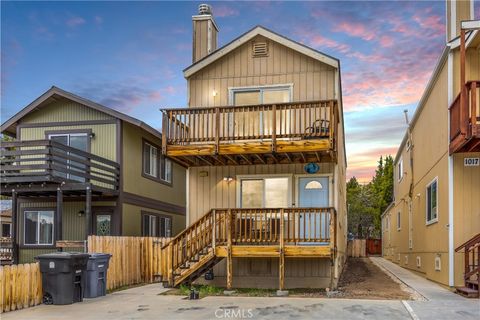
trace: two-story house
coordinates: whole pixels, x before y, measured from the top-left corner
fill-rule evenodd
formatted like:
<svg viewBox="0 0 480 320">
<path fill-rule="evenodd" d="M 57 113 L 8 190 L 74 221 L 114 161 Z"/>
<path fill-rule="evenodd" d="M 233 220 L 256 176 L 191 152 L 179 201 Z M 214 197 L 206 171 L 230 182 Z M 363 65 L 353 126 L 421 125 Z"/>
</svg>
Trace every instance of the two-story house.
<svg viewBox="0 0 480 320">
<path fill-rule="evenodd" d="M 466 295 L 477 296 L 480 278 L 479 256 L 480 238 L 480 50 L 480 21 L 474 21 L 473 1 L 449 1 L 447 3 L 447 43 L 413 117 L 395 158 L 394 201 L 382 216 L 383 236 L 383 255 L 403 267 L 417 271 L 433 281 L 453 287 Z"/>
<path fill-rule="evenodd" d="M 345 260 L 346 234 L 346 211 L 345 178 L 346 164 L 339 60 L 260 26 L 255 27 L 218 49 L 217 42 L 219 30 L 209 5 L 200 5 L 198 15 L 193 16 L 193 63 L 183 71 L 188 87 L 188 108 L 163 109 L 163 134 L 162 153 L 187 167 L 187 229 L 167 245 L 172 258 L 169 265 L 168 284 L 173 285 L 196 280 L 205 273 L 201 281 L 225 287 L 302 288 L 335 288 Z"/>
<path fill-rule="evenodd" d="M 14 240 L 14 260 L 19 263 L 31 262 L 36 255 L 57 250 L 59 243 L 66 240 L 85 240 L 90 234 L 103 235 L 152 236 L 171 237 L 185 228 L 185 168 L 161 154 L 161 134 L 156 129 L 132 117 L 57 88 L 53 87 L 1 125 L 1 133 L 15 138 L 10 142 L 1 142 L 1 194 L 12 198 L 12 225 L 11 234 Z"/>
</svg>

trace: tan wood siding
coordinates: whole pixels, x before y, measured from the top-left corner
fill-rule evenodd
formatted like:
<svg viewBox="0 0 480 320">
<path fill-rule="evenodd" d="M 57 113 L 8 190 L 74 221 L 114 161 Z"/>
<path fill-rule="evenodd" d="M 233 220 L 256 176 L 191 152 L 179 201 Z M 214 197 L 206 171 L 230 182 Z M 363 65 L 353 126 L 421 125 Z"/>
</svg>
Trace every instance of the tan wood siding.
<svg viewBox="0 0 480 320">
<path fill-rule="evenodd" d="M 293 84 L 293 101 L 333 99 L 335 92 L 335 69 L 329 66 L 261 36 L 255 38 L 196 73 L 189 80 L 189 106 L 193 107 L 218 106 L 228 105 L 228 87 L 261 86 L 279 84 Z M 252 58 L 252 41 L 267 41 L 269 45 L 269 57 Z M 213 91 L 218 92 L 214 98 Z"/>
</svg>

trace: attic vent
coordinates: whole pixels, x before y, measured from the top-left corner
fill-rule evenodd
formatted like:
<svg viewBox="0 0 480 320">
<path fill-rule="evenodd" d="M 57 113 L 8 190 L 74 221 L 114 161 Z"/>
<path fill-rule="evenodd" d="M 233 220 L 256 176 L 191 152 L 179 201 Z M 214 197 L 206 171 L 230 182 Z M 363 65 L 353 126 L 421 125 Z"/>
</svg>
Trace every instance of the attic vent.
<svg viewBox="0 0 480 320">
<path fill-rule="evenodd" d="M 266 42 L 253 42 L 252 51 L 252 56 L 255 57 L 264 57 L 268 56 L 268 43 Z"/>
</svg>

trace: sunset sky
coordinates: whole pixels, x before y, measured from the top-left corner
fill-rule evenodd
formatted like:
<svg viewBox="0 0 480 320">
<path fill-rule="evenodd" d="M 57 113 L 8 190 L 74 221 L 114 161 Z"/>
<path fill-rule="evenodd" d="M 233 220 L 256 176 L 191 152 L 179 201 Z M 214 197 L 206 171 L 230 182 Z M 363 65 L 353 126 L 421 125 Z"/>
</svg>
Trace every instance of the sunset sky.
<svg viewBox="0 0 480 320">
<path fill-rule="evenodd" d="M 131 115 L 159 128 L 161 121 L 160 107 L 186 107 L 186 82 L 181 71 L 191 63 L 191 16 L 197 12 L 198 2 L 2 2 L 1 33 L 1 121 L 3 122 L 54 85 Z M 354 175 L 364 182 L 370 180 L 380 155 L 395 154 L 406 127 L 403 114 L 404 108 L 413 113 L 445 43 L 445 1 L 418 2 L 211 2 L 215 19 L 220 28 L 219 45 L 223 45 L 256 25 L 260 25 L 333 56 L 341 60 L 349 177 Z M 480 0 L 475 3 L 476 18 L 480 18 Z"/>
</svg>

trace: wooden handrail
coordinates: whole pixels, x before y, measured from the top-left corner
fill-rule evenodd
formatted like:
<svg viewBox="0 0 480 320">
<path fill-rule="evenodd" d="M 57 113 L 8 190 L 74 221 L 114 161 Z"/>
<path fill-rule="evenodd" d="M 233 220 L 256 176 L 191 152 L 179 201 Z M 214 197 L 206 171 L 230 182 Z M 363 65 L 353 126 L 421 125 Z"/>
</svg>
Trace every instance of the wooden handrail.
<svg viewBox="0 0 480 320">
<path fill-rule="evenodd" d="M 458 252 L 464 248 L 467 248 L 471 246 L 477 244 L 475 243 L 480 243 L 480 233 L 478 234 L 462 244 L 463 245 L 458 246 L 455 250 L 455 252 Z"/>
</svg>

